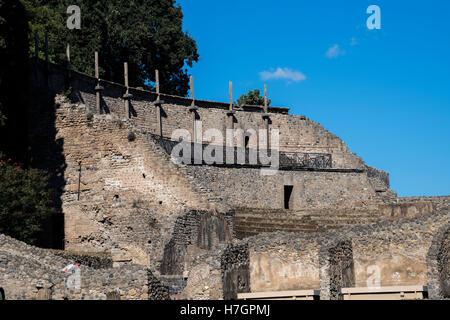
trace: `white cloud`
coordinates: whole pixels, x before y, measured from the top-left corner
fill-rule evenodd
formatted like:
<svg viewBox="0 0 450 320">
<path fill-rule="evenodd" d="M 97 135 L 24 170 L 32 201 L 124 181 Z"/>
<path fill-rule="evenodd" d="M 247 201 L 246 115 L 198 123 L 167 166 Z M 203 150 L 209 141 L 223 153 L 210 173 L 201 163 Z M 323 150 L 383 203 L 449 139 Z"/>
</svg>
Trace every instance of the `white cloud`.
<svg viewBox="0 0 450 320">
<path fill-rule="evenodd" d="M 340 48 L 339 45 L 336 44 L 331 47 L 330 47 L 326 53 L 326 56 L 329 58 L 335 58 L 342 55 L 345 55 L 345 51 Z"/>
<path fill-rule="evenodd" d="M 351 40 L 350 46 L 354 46 L 358 44 L 357 40 L 355 40 L 357 39 L 353 37 L 349 40 Z"/>
<path fill-rule="evenodd" d="M 278 80 L 283 79 L 296 82 L 303 81 L 307 78 L 306 77 L 302 72 L 289 69 L 290 68 L 282 68 L 278 67 L 276 70 L 268 71 L 263 71 L 259 73 L 261 80 L 273 80 L 271 79 Z"/>
</svg>

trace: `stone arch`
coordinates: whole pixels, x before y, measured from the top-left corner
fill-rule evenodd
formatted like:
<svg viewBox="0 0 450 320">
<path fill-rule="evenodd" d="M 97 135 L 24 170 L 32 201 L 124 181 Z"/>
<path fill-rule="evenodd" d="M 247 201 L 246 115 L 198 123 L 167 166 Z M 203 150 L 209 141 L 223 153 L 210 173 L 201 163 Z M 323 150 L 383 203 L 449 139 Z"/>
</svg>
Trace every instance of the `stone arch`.
<svg viewBox="0 0 450 320">
<path fill-rule="evenodd" d="M 2 300 L 6 300 L 6 297 L 4 289 L 0 287 L 0 301 Z"/>
<path fill-rule="evenodd" d="M 228 224 L 225 217 L 216 210 L 215 209 L 204 214 L 201 221 L 198 229 L 197 246 L 203 249 L 211 250 L 217 247 L 218 243 L 227 241 L 225 242 L 232 243 L 232 236 Z"/>
<path fill-rule="evenodd" d="M 441 227 L 434 237 L 427 255 L 427 266 L 428 288 L 429 298 L 433 299 L 450 298 L 450 222 Z"/>
</svg>

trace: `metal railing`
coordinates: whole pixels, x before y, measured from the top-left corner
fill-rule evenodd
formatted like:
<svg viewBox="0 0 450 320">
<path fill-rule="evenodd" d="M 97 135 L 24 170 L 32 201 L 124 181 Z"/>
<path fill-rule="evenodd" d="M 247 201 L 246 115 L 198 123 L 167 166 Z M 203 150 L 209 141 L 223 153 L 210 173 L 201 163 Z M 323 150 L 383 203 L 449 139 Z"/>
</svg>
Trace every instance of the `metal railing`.
<svg viewBox="0 0 450 320">
<path fill-rule="evenodd" d="M 180 141 L 174 141 L 158 135 L 151 134 L 152 139 L 162 147 L 166 153 L 178 159 L 185 164 L 207 164 L 212 165 L 235 166 L 266 167 L 272 166 L 268 161 L 275 150 L 258 150 L 253 148 L 233 147 L 219 145 L 215 145 L 212 149 L 222 148 L 222 161 L 209 163 L 201 156 L 205 154 L 205 149 L 211 144 Z M 323 153 L 314 153 L 286 152 L 282 151 L 278 153 L 278 161 L 280 169 L 332 169 L 332 155 Z M 174 151 L 174 147 L 181 143 L 185 145 Z M 190 156 L 182 153 L 186 150 L 190 150 Z M 232 159 L 231 164 L 226 161 L 228 154 L 228 159 Z M 213 149 L 212 151 L 212 156 L 215 156 Z M 207 150 L 210 154 L 212 150 Z"/>
</svg>

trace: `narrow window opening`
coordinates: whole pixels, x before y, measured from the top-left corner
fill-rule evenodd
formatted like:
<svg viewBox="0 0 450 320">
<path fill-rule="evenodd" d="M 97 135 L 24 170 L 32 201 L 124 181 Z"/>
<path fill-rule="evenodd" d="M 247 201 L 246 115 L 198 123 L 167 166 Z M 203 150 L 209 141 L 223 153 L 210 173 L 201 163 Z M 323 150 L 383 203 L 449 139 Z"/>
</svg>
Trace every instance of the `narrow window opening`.
<svg viewBox="0 0 450 320">
<path fill-rule="evenodd" d="M 285 185 L 284 188 L 284 209 L 290 209 L 290 202 L 293 189 L 293 186 L 289 185 Z"/>
<path fill-rule="evenodd" d="M 245 136 L 245 148 L 248 148 L 249 140 L 250 137 L 249 136 Z"/>
</svg>

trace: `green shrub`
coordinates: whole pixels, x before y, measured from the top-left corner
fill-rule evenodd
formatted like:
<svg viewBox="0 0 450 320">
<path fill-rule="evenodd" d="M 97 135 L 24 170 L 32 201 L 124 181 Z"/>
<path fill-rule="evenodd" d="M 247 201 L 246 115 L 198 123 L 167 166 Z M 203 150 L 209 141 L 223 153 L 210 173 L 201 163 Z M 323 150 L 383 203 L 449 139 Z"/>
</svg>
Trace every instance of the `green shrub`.
<svg viewBox="0 0 450 320">
<path fill-rule="evenodd" d="M 46 173 L 40 170 L 31 168 L 25 169 L 10 159 L 4 159 L 0 152 L 0 232 L 30 244 L 35 244 L 46 220 L 56 212 L 50 199 L 50 193 L 48 190 L 48 177 Z"/>
</svg>

